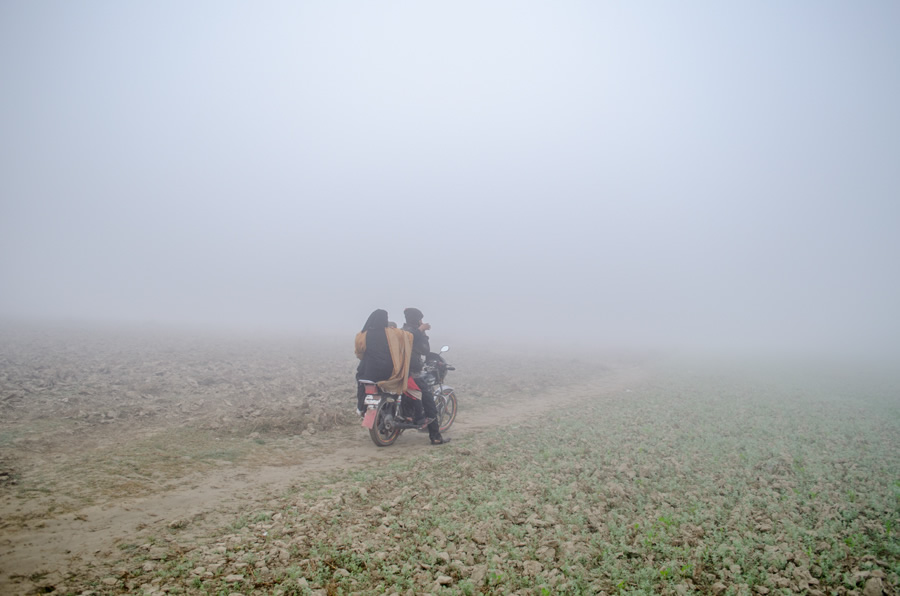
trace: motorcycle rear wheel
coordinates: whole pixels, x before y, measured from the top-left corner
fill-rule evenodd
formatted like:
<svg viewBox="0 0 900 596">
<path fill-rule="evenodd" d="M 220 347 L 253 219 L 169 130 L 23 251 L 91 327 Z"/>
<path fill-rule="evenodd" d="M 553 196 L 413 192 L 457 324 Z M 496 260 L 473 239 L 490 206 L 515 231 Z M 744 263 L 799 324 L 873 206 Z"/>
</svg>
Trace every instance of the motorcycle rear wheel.
<svg viewBox="0 0 900 596">
<path fill-rule="evenodd" d="M 389 423 L 392 418 L 392 412 L 395 402 L 392 401 L 382 400 L 376 408 L 376 413 L 373 426 L 369 431 L 372 440 L 378 447 L 384 447 L 392 445 L 403 430 Z"/>
<path fill-rule="evenodd" d="M 438 416 L 439 428 L 441 432 L 448 430 L 454 421 L 457 413 L 457 400 L 453 390 L 447 390 L 435 396 L 436 407 Z"/>
</svg>

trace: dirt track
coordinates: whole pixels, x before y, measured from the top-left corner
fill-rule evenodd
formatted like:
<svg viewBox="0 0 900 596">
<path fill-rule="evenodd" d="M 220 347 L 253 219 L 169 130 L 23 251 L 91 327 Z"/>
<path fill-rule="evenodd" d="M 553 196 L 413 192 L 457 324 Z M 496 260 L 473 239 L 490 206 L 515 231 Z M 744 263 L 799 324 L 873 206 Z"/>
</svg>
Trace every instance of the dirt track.
<svg viewBox="0 0 900 596">
<path fill-rule="evenodd" d="M 347 387 L 354 362 L 340 344 L 243 341 L 181 342 L 179 338 L 79 333 L 38 335 L 22 332 L 9 334 L 0 354 L 0 398 L 4 414 L 0 437 L 0 460 L 5 474 L 0 496 L 0 593 L 25 594 L 64 584 L 66 577 L 107 561 L 121 545 L 139 542 L 167 527 L 182 527 L 181 536 L 203 536 L 229 522 L 243 510 L 264 505 L 310 477 L 398 458 L 411 458 L 431 447 L 423 434 L 405 433 L 392 448 L 377 449 L 352 416 Z M 577 385 L 564 383 L 567 373 L 584 373 L 584 363 L 564 358 L 542 368 L 536 358 L 483 353 L 476 356 L 457 349 L 448 359 L 460 368 L 451 381 L 460 394 L 460 413 L 450 435 L 459 446 L 475 434 L 604 393 L 619 391 L 640 381 L 641 369 L 625 364 L 594 370 L 598 380 Z"/>
</svg>

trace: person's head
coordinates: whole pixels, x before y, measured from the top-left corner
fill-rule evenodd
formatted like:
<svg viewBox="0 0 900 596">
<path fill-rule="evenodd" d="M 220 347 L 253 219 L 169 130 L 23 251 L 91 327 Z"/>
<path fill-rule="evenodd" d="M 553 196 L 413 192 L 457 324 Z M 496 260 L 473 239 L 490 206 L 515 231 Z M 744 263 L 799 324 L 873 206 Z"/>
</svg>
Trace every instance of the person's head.
<svg viewBox="0 0 900 596">
<path fill-rule="evenodd" d="M 377 309 L 370 314 L 362 330 L 365 331 L 372 329 L 387 328 L 389 323 L 387 310 Z"/>
<path fill-rule="evenodd" d="M 416 308 L 407 308 L 404 310 L 404 314 L 407 324 L 410 325 L 417 326 L 421 324 L 424 317 L 423 312 Z"/>
<path fill-rule="evenodd" d="M 388 322 L 388 327 L 391 328 L 397 328 L 397 324 L 395 322 L 391 321 Z"/>
</svg>

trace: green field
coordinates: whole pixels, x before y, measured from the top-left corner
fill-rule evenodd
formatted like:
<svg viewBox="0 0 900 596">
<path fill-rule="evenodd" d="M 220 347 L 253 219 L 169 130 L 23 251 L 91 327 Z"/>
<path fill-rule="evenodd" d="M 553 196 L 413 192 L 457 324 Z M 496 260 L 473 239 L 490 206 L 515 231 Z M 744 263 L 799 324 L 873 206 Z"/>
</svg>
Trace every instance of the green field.
<svg viewBox="0 0 900 596">
<path fill-rule="evenodd" d="M 585 400 L 582 406 L 428 450 L 419 460 L 401 459 L 393 466 L 339 474 L 303 485 L 265 510 L 247 512 L 198 547 L 177 547 L 177 528 L 154 543 L 123 548 L 116 575 L 95 578 L 81 587 L 102 593 L 269 594 L 687 594 L 851 594 L 893 593 L 900 584 L 900 394 L 896 383 L 863 375 L 830 378 L 821 374 L 674 368 L 663 368 L 632 390 Z"/>
</svg>

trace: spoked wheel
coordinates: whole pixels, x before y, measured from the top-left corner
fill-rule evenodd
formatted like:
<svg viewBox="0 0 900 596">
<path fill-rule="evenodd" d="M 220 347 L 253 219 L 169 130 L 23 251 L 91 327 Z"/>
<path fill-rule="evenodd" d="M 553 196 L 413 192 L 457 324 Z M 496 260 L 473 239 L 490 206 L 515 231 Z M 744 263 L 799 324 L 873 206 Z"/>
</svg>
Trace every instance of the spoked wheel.
<svg viewBox="0 0 900 596">
<path fill-rule="evenodd" d="M 395 425 L 392 412 L 394 407 L 395 401 L 382 400 L 376 408 L 376 413 L 373 427 L 369 430 L 371 439 L 378 447 L 383 447 L 392 445 L 400 434 L 403 431 Z"/>
<path fill-rule="evenodd" d="M 435 396 L 436 407 L 437 411 L 440 431 L 443 432 L 450 428 L 455 419 L 457 412 L 457 401 L 454 391 L 446 388 L 443 392 Z"/>
</svg>

